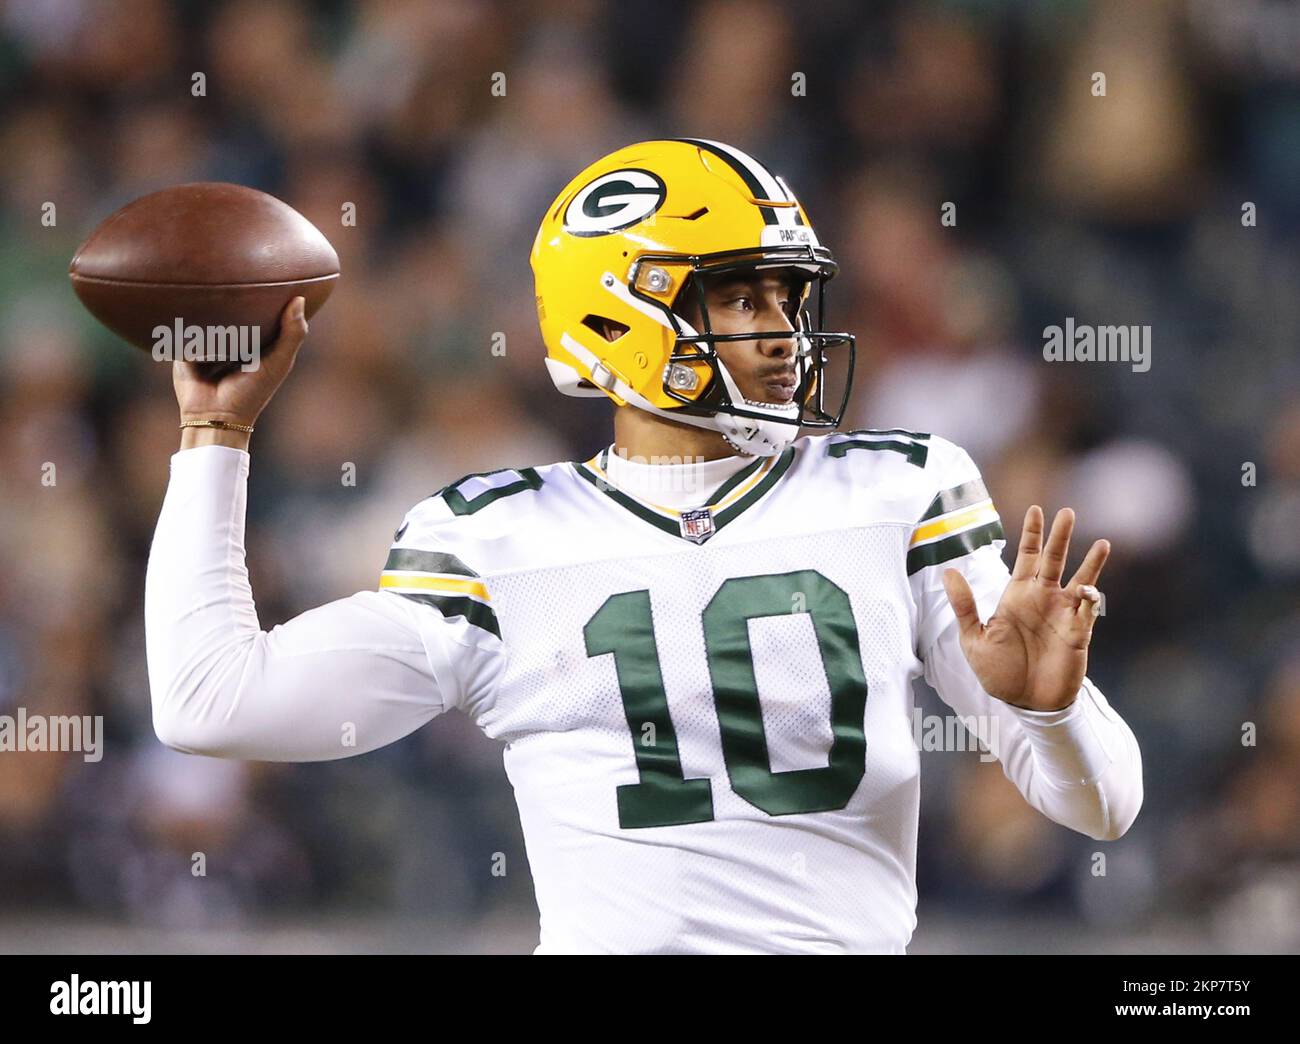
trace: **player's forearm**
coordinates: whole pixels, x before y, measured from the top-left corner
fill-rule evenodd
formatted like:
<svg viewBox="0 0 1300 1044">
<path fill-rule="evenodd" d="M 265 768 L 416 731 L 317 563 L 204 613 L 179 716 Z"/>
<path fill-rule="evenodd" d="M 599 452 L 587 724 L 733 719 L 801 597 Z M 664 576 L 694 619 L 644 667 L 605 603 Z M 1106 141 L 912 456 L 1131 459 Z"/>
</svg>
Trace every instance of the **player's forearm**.
<svg viewBox="0 0 1300 1044">
<path fill-rule="evenodd" d="M 1123 835 L 1135 820 L 1143 800 L 1141 755 L 1135 736 L 1092 682 L 1086 679 L 1074 704 L 1063 711 L 1039 714 L 1008 706 L 1015 723 L 1012 727 L 1023 735 L 1025 743 L 1017 743 L 1014 736 L 1004 739 L 1006 770 L 1030 803 L 1053 820 L 1099 840 L 1113 840 Z"/>
<path fill-rule="evenodd" d="M 1022 710 L 985 693 L 961 650 L 955 622 L 950 622 L 926 655 L 926 677 L 945 702 L 974 725 L 982 743 L 998 757 L 1007 776 L 1032 806 L 1055 822 L 1099 840 L 1114 840 L 1128 830 L 1140 810 L 1143 794 L 1140 751 L 1132 731 L 1092 682 L 1086 679 L 1074 704 L 1060 711 L 1038 713 Z M 990 616 L 998 594 L 995 587 L 985 592 Z"/>
<path fill-rule="evenodd" d="M 149 555 L 145 591 L 146 647 L 155 730 L 166 743 L 211 712 L 211 703 L 231 662 L 260 630 L 244 563 L 243 540 L 247 458 L 230 448 L 191 448 L 172 457 L 170 479 Z"/>
</svg>

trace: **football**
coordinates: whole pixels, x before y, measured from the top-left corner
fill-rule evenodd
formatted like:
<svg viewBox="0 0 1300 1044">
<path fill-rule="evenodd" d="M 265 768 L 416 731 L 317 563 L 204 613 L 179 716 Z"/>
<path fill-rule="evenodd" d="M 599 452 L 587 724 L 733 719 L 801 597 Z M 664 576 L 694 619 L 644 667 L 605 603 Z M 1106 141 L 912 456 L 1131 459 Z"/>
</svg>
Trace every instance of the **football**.
<svg viewBox="0 0 1300 1044">
<path fill-rule="evenodd" d="M 336 252 L 321 231 L 285 202 L 255 189 L 230 183 L 204 182 L 174 186 L 142 197 L 116 211 L 95 229 L 76 252 L 68 272 L 80 302 L 102 323 L 133 346 L 158 353 L 159 345 L 196 332 L 191 340 L 206 352 L 212 344 L 211 331 L 236 331 L 266 348 L 276 339 L 281 311 L 294 296 L 303 296 L 308 319 L 326 302 L 341 273 Z"/>
</svg>

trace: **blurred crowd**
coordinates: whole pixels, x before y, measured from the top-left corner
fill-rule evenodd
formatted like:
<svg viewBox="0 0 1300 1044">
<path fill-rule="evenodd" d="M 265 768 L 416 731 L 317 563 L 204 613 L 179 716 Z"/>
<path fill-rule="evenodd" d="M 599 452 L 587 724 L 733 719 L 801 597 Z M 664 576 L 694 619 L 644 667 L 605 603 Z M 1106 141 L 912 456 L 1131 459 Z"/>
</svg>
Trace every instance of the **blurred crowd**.
<svg viewBox="0 0 1300 1044">
<path fill-rule="evenodd" d="M 621 144 L 657 136 L 709 136 L 743 147 L 787 178 L 843 268 L 829 290 L 830 327 L 858 334 L 859 373 L 847 426 L 933 430 L 965 446 L 983 470 L 1014 548 L 1029 503 L 1077 509 L 1076 549 L 1103 535 L 1114 545 L 1090 673 L 1140 737 L 1146 805 L 1126 838 L 1104 846 L 1048 822 L 972 752 L 923 754 L 919 912 L 946 907 L 1028 924 L 1048 914 L 1096 931 L 1178 922 L 1221 949 L 1300 948 L 1300 181 L 1300 7 L 1277 0 L 968 0 L 942 3 L 420 0 L 165 2 L 161 0 L 0 0 L 0 714 L 103 714 L 105 756 L 0 752 L 0 916 L 64 910 L 161 924 L 235 926 L 322 909 L 400 911 L 469 923 L 536 916 L 523 845 L 498 746 L 454 714 L 375 754 L 317 765 L 242 764 L 165 750 L 152 733 L 141 613 L 145 562 L 179 432 L 169 370 L 118 342 L 77 305 L 65 272 L 76 246 L 103 217 L 135 197 L 178 182 L 224 179 L 272 191 L 312 219 L 337 246 L 344 277 L 254 438 L 246 550 L 263 628 L 375 583 L 394 529 L 409 506 L 466 472 L 590 456 L 611 437 L 607 403 L 558 397 L 542 365 L 527 256 L 543 209 L 578 169 Z M 1043 328 L 1069 318 L 1091 324 L 1151 324 L 1152 366 L 1043 360 Z M 206 877 L 193 874 L 191 853 L 206 853 Z"/>
</svg>

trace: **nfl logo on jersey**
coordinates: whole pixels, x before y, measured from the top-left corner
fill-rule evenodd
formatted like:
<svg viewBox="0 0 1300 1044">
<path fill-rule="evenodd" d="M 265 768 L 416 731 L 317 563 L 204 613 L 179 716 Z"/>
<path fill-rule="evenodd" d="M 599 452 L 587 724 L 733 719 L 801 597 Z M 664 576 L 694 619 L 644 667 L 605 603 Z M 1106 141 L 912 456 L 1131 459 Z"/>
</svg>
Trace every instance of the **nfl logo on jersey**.
<svg viewBox="0 0 1300 1044">
<path fill-rule="evenodd" d="M 715 529 L 711 510 L 707 508 L 683 511 L 680 517 L 680 526 L 682 536 L 698 544 L 702 544 L 706 540 L 714 533 Z"/>
</svg>

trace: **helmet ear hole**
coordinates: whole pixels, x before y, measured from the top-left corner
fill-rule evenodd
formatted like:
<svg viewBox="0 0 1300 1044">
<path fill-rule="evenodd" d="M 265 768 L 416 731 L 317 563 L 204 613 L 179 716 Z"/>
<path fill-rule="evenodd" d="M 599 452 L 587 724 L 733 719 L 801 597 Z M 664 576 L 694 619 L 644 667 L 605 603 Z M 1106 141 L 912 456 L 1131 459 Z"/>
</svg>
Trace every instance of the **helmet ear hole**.
<svg viewBox="0 0 1300 1044">
<path fill-rule="evenodd" d="M 581 320 L 582 324 L 588 327 L 609 342 L 617 341 L 629 331 L 630 327 L 614 319 L 589 313 Z"/>
</svg>

